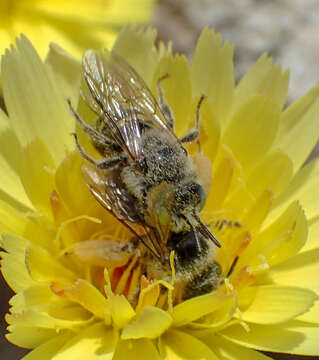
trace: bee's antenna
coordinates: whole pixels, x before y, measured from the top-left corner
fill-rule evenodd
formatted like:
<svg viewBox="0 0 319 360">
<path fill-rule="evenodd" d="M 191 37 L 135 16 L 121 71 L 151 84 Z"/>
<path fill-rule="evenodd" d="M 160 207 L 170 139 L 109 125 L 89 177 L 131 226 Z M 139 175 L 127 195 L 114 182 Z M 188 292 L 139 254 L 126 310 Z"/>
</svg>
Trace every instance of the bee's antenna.
<svg viewBox="0 0 319 360">
<path fill-rule="evenodd" d="M 214 235 L 210 232 L 206 225 L 201 221 L 199 217 L 195 215 L 196 216 L 194 216 L 200 226 L 199 225 L 199 230 L 203 236 L 205 236 L 212 240 L 216 246 L 220 248 L 221 246 L 220 242 L 216 239 Z"/>
</svg>

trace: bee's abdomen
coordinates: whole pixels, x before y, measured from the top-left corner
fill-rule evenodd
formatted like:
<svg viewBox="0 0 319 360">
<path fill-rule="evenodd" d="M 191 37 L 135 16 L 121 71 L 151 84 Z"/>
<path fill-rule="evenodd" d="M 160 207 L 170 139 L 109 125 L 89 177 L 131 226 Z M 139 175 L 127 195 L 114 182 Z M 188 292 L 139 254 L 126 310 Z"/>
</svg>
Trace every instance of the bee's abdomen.
<svg viewBox="0 0 319 360">
<path fill-rule="evenodd" d="M 215 261 L 201 271 L 202 272 L 193 277 L 193 278 L 186 286 L 183 293 L 183 300 L 185 300 L 198 296 L 208 293 L 215 290 L 220 286 L 221 280 L 221 271 L 222 273 L 221 266 Z"/>
</svg>

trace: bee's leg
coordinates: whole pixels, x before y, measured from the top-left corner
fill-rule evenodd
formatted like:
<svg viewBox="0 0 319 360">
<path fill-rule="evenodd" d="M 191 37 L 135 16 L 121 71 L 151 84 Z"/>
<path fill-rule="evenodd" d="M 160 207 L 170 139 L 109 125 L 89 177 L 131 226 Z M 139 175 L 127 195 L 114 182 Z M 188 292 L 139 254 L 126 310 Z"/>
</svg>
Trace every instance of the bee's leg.
<svg viewBox="0 0 319 360">
<path fill-rule="evenodd" d="M 200 139 L 199 140 L 200 132 L 200 108 L 202 103 L 206 96 L 202 95 L 199 100 L 197 106 L 196 111 L 195 122 L 195 126 L 185 135 L 179 140 L 183 143 L 191 143 L 197 141 L 199 152 L 201 152 Z"/>
<path fill-rule="evenodd" d="M 163 92 L 161 85 L 161 81 L 169 77 L 168 73 L 161 77 L 157 80 L 157 86 L 158 102 L 161 110 L 169 122 L 168 123 L 169 127 L 173 130 L 174 128 L 174 124 L 175 120 L 172 112 L 168 104 L 165 102 Z"/>
<path fill-rule="evenodd" d="M 102 169 L 107 169 L 112 167 L 123 161 L 127 158 L 125 154 L 123 154 L 120 156 L 111 158 L 101 159 L 99 160 L 94 158 L 86 152 L 79 142 L 78 138 L 76 133 L 72 133 L 75 139 L 76 145 L 79 151 L 83 158 L 84 158 L 97 167 L 97 168 Z"/>
<path fill-rule="evenodd" d="M 73 107 L 71 103 L 70 99 L 67 99 L 68 104 L 71 111 L 73 115 L 77 121 L 84 131 L 84 132 L 88 134 L 94 143 L 97 145 L 105 146 L 106 145 L 110 146 L 115 149 L 118 148 L 118 145 L 89 125 L 83 120 Z"/>
</svg>

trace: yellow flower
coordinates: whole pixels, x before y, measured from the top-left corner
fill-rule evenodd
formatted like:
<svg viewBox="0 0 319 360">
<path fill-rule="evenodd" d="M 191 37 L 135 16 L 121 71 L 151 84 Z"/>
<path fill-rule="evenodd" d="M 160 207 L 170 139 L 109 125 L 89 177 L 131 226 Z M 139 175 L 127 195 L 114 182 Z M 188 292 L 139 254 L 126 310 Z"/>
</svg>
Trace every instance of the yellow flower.
<svg viewBox="0 0 319 360">
<path fill-rule="evenodd" d="M 98 48 L 112 45 L 121 26 L 128 22 L 145 23 L 150 20 L 154 1 L 150 0 L 57 0 L 1 0 L 0 5 L 0 46 L 3 50 L 10 45 L 20 33 L 24 33 L 36 45 L 36 49 L 42 57 L 47 53 L 48 42 L 53 41 L 57 43 L 65 49 L 75 55 L 81 55 L 82 51 L 89 47 Z"/>
<path fill-rule="evenodd" d="M 7 339 L 19 346 L 33 349 L 24 360 L 148 359 L 267 359 L 259 350 L 319 356 L 318 340 L 319 336 L 318 274 L 319 268 L 319 161 L 315 160 L 302 166 L 318 139 L 319 85 L 293 104 L 284 108 L 288 85 L 288 72 L 273 64 L 267 55 L 263 55 L 235 87 L 233 69 L 233 48 L 211 30 L 205 29 L 199 38 L 192 65 L 181 55 L 173 55 L 170 48 L 160 44 L 159 49 L 154 47 L 155 33 L 150 29 L 143 31 L 128 27 L 121 32 L 113 49 L 130 62 L 153 90 L 159 77 L 166 73 L 170 76 L 162 82 L 164 94 L 176 118 L 177 133 L 180 137 L 192 126 L 199 97 L 204 93 L 207 97 L 200 108 L 202 151 L 213 163 L 213 179 L 207 201 L 201 216 L 221 243 L 215 259 L 221 264 L 224 281 L 218 290 L 184 301 L 179 301 L 174 292 L 174 277 L 167 283 L 153 282 L 141 275 L 138 256 L 110 273 L 103 263 L 91 264 L 89 251 L 100 241 L 129 239 L 131 235 L 94 200 L 85 186 L 80 169 L 83 161 L 76 150 L 70 133 L 76 128 L 66 102 L 68 97 L 87 121 L 92 120 L 92 114 L 82 100 L 78 103 L 81 67 L 79 63 L 56 47 L 52 47 L 44 64 L 24 36 L 2 58 L 2 73 L 4 96 L 8 114 L 0 113 L 1 134 L 0 223 L 5 233 L 2 239 L 2 274 L 16 294 L 10 301 L 11 309 L 5 320 L 9 323 Z M 138 300 L 134 302 L 131 295 L 137 284 L 141 286 Z M 84 144 L 86 138 L 79 133 Z"/>
</svg>

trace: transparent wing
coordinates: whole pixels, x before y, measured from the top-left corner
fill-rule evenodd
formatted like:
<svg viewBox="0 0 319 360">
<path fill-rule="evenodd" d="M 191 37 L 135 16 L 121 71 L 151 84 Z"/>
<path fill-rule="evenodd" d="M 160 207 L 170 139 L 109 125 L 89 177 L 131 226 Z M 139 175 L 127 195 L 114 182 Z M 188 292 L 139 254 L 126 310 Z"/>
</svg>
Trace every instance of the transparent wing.
<svg viewBox="0 0 319 360">
<path fill-rule="evenodd" d="M 166 132 L 168 136 L 174 137 L 177 141 L 176 137 L 173 132 L 169 129 L 168 121 L 163 114 L 153 95 L 142 78 L 137 73 L 122 57 L 112 52 L 105 51 L 103 53 L 92 50 L 87 50 L 83 56 L 83 64 L 84 76 L 90 91 L 89 97 L 86 93 L 86 99 L 91 108 L 98 112 L 103 114 L 105 118 L 105 124 L 114 138 L 122 148 L 123 150 L 127 152 L 133 161 L 138 161 L 143 153 L 141 138 L 144 127 L 154 127 Z"/>
<path fill-rule="evenodd" d="M 137 201 L 126 189 L 122 181 L 118 169 L 110 170 L 108 171 L 107 176 L 94 166 L 89 164 L 82 167 L 85 181 L 91 192 L 98 202 L 122 223 L 131 230 L 133 234 L 141 240 L 144 244 L 157 258 L 164 259 L 163 242 L 158 231 L 157 230 L 146 225 L 143 216 L 137 206 Z"/>
</svg>

